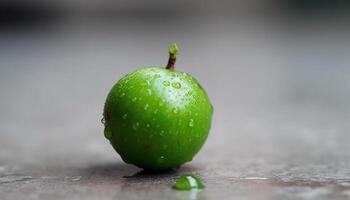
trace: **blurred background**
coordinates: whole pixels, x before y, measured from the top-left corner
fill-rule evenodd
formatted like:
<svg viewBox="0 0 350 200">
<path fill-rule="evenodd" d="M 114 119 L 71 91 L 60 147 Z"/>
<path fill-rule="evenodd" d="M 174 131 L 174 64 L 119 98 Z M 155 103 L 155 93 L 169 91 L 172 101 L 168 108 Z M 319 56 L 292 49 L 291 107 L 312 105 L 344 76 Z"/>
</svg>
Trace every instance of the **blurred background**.
<svg viewBox="0 0 350 200">
<path fill-rule="evenodd" d="M 167 60 L 167 46 L 175 41 L 181 49 L 176 69 L 193 74 L 206 89 L 214 105 L 215 110 L 211 133 L 205 147 L 194 160 L 194 164 L 229 166 L 233 163 L 246 159 L 271 160 L 276 163 L 290 162 L 294 160 L 317 160 L 349 157 L 350 125 L 350 1 L 332 0 L 228 0 L 213 1 L 197 0 L 188 1 L 182 0 L 171 1 L 157 0 L 140 1 L 132 0 L 73 0 L 23 1 L 1 0 L 0 8 L 0 165 L 29 166 L 71 166 L 89 163 L 122 162 L 103 136 L 102 109 L 106 95 L 115 82 L 128 72 L 144 66 L 165 65 Z M 218 173 L 228 173 L 230 167 Z"/>
</svg>

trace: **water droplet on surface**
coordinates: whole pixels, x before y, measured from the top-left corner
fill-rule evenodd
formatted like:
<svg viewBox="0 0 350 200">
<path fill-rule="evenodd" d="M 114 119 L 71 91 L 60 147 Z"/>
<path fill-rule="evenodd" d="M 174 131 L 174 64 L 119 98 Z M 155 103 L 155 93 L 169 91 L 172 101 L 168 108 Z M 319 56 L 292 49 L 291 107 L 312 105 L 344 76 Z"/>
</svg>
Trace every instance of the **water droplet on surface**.
<svg viewBox="0 0 350 200">
<path fill-rule="evenodd" d="M 111 128 L 107 126 L 108 127 L 105 127 L 104 131 L 104 135 L 106 139 L 110 140 L 112 138 L 113 134 Z"/>
<path fill-rule="evenodd" d="M 151 96 L 152 94 L 152 90 L 151 89 L 147 89 L 148 95 Z"/>
<path fill-rule="evenodd" d="M 81 180 L 82 176 L 74 176 L 72 177 L 71 178 L 72 181 L 77 181 Z"/>
<path fill-rule="evenodd" d="M 246 177 L 242 179 L 249 180 L 266 180 L 269 178 L 263 177 Z"/>
<path fill-rule="evenodd" d="M 159 134 L 162 136 L 165 132 L 164 130 L 161 130 Z"/>
<path fill-rule="evenodd" d="M 178 82 L 174 82 L 173 84 L 172 82 L 172 87 L 176 88 L 177 89 L 181 88 L 181 84 Z"/>
<path fill-rule="evenodd" d="M 170 83 L 169 81 L 163 81 L 163 85 L 167 87 L 171 84 Z"/>
<path fill-rule="evenodd" d="M 173 111 L 174 114 L 177 114 L 178 113 L 178 109 L 176 108 L 174 108 Z"/>
<path fill-rule="evenodd" d="M 126 113 L 121 117 L 125 120 L 126 119 L 128 114 Z"/>
<path fill-rule="evenodd" d="M 192 119 L 191 118 L 188 125 L 191 127 L 195 126 L 194 125 L 194 120 Z"/>
<path fill-rule="evenodd" d="M 139 122 L 135 122 L 137 123 L 133 124 L 133 128 L 132 126 L 133 130 L 135 130 L 136 131 L 139 127 Z"/>
<path fill-rule="evenodd" d="M 203 189 L 204 187 L 203 183 L 201 182 L 199 178 L 193 175 L 184 175 L 177 179 L 177 180 L 173 188 L 177 190 L 190 190 L 199 189 Z"/>
<path fill-rule="evenodd" d="M 164 156 L 160 156 L 157 160 L 158 163 L 163 163 L 165 158 Z"/>
<path fill-rule="evenodd" d="M 144 109 L 145 110 L 147 110 L 149 108 L 149 104 L 145 104 Z"/>
</svg>

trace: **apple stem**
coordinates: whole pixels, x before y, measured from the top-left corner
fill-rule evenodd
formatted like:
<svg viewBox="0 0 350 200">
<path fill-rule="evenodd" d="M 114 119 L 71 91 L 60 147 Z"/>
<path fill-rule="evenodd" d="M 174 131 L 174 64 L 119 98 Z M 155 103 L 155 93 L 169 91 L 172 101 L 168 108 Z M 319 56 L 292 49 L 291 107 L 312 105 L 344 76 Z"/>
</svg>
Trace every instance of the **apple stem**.
<svg viewBox="0 0 350 200">
<path fill-rule="evenodd" d="M 179 49 L 177 45 L 175 44 L 177 43 L 174 43 L 170 45 L 168 49 L 169 53 L 169 58 L 168 63 L 166 67 L 166 69 L 173 71 L 174 71 L 175 67 L 176 57 L 179 53 Z"/>
</svg>

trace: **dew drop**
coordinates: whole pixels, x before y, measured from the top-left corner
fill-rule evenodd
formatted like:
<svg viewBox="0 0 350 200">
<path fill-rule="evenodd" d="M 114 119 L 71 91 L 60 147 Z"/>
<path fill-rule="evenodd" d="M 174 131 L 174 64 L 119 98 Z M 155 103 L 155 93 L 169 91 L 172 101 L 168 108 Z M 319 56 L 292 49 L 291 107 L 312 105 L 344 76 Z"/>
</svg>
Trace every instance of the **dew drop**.
<svg viewBox="0 0 350 200">
<path fill-rule="evenodd" d="M 195 126 L 194 125 L 194 120 L 192 119 L 191 118 L 188 125 L 191 127 Z"/>
<path fill-rule="evenodd" d="M 173 82 L 172 84 L 172 88 L 173 87 L 177 89 L 181 88 L 181 84 L 178 82 Z"/>
<path fill-rule="evenodd" d="M 110 140 L 112 138 L 113 134 L 111 128 L 107 126 L 108 127 L 105 127 L 104 131 L 104 135 L 106 139 Z"/>
<path fill-rule="evenodd" d="M 171 84 L 170 83 L 169 81 L 163 81 L 163 85 L 167 87 Z"/>
<path fill-rule="evenodd" d="M 149 104 L 145 104 L 144 109 L 145 110 L 147 110 L 149 108 Z"/>
</svg>

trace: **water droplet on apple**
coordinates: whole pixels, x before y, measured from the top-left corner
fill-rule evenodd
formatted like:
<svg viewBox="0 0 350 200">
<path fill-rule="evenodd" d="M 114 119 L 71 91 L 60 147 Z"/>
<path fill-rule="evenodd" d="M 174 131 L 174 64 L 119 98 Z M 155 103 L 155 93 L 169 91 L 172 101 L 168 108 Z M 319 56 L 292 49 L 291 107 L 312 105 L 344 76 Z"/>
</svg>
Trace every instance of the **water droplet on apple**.
<svg viewBox="0 0 350 200">
<path fill-rule="evenodd" d="M 108 127 L 105 127 L 104 131 L 104 135 L 106 139 L 110 140 L 112 138 L 113 134 L 111 128 L 107 126 Z"/>
<path fill-rule="evenodd" d="M 148 95 L 151 96 L 152 94 L 152 90 L 151 89 L 147 89 Z"/>
<path fill-rule="evenodd" d="M 120 98 L 124 97 L 126 94 L 125 93 L 121 93 L 120 96 Z"/>
<path fill-rule="evenodd" d="M 164 130 L 161 130 L 160 133 L 161 137 L 165 132 Z"/>
<path fill-rule="evenodd" d="M 167 87 L 171 84 L 170 83 L 169 81 L 163 81 L 163 85 Z"/>
<path fill-rule="evenodd" d="M 164 156 L 160 156 L 157 160 L 158 163 L 163 163 L 165 158 Z"/>
<path fill-rule="evenodd" d="M 145 110 L 147 110 L 149 106 L 149 104 L 145 104 L 144 109 Z"/>
<path fill-rule="evenodd" d="M 195 126 L 194 125 L 194 120 L 192 119 L 191 118 L 188 125 L 191 127 Z"/>
<path fill-rule="evenodd" d="M 139 122 L 135 122 L 137 123 L 133 124 L 133 130 L 137 131 L 135 130 L 137 130 L 139 126 Z"/>
<path fill-rule="evenodd" d="M 173 82 L 172 84 L 172 88 L 173 87 L 177 89 L 181 88 L 181 84 L 178 82 Z"/>
<path fill-rule="evenodd" d="M 121 117 L 125 120 L 126 119 L 128 114 L 126 113 Z"/>
</svg>

